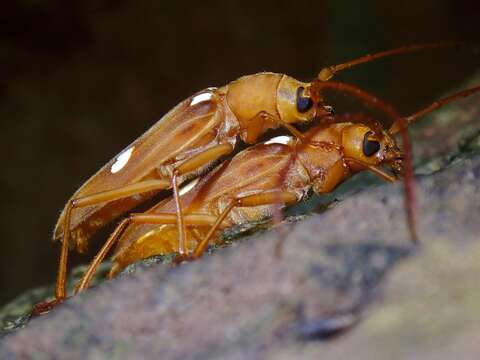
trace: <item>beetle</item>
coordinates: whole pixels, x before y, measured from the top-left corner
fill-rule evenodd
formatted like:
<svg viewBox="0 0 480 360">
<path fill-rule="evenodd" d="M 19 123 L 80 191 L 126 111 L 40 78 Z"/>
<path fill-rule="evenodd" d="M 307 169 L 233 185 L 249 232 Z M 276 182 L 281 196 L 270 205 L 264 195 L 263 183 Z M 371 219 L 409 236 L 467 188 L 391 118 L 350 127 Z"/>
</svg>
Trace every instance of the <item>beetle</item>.
<svg viewBox="0 0 480 360">
<path fill-rule="evenodd" d="M 384 130 L 382 125 L 361 113 L 336 116 L 330 124 L 315 126 L 303 134 L 304 139 L 288 136 L 281 136 L 245 149 L 204 176 L 181 196 L 183 211 L 183 220 L 187 224 L 186 245 L 191 253 L 187 258 L 179 253 L 177 261 L 198 259 L 211 242 L 221 242 L 221 230 L 232 226 L 259 220 L 272 215 L 277 205 L 286 206 L 303 200 L 313 191 L 318 194 L 330 193 L 335 187 L 355 173 L 369 171 L 392 183 L 404 172 L 404 155 L 400 150 L 394 136 L 424 115 L 450 102 L 480 91 L 479 85 L 439 100 L 412 115 L 398 118 L 388 130 Z M 176 224 L 176 203 L 174 198 L 166 198 L 145 213 L 133 214 L 121 221 L 92 262 L 77 287 L 77 293 L 87 288 L 96 269 L 115 243 L 117 247 L 109 276 L 113 277 L 129 264 L 148 257 L 176 252 L 179 236 Z M 390 172 L 381 167 L 388 166 Z"/>
<path fill-rule="evenodd" d="M 333 110 L 323 101 L 321 90 L 329 87 L 345 91 L 362 98 L 362 93 L 347 86 L 342 89 L 341 84 L 328 81 L 338 72 L 356 65 L 381 58 L 423 49 L 459 45 L 455 43 L 437 43 L 406 46 L 366 56 L 338 65 L 324 68 L 312 82 L 301 82 L 287 75 L 266 72 L 242 77 L 220 88 L 207 88 L 184 100 L 165 115 L 145 133 L 111 160 L 77 190 L 68 201 L 60 215 L 54 230 L 53 240 L 63 239 L 55 289 L 56 303 L 65 299 L 65 289 L 68 253 L 70 246 L 83 253 L 86 249 L 90 236 L 101 227 L 164 189 L 172 189 L 176 205 L 177 226 L 179 235 L 178 252 L 185 255 L 187 250 L 178 186 L 186 180 L 204 173 L 220 158 L 231 153 L 239 139 L 248 144 L 254 144 L 265 131 L 282 126 L 299 139 L 304 137 L 292 124 L 309 122 L 317 118 L 328 117 Z"/>
</svg>

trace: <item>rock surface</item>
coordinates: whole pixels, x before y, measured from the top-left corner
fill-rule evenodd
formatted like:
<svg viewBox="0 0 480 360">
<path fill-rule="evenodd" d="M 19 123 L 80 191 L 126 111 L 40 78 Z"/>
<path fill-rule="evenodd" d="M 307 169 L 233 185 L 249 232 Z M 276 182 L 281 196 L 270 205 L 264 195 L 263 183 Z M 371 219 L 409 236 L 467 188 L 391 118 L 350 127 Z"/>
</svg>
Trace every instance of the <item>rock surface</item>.
<svg viewBox="0 0 480 360">
<path fill-rule="evenodd" d="M 270 231 L 233 244 L 197 261 L 174 268 L 164 265 L 138 269 L 135 273 L 101 285 L 73 299 L 46 315 L 32 320 L 27 328 L 6 336 L 0 341 L 0 358 L 5 359 L 129 359 L 139 357 L 146 359 L 316 359 L 370 359 L 374 358 L 403 359 L 475 359 L 480 351 L 480 290 L 477 283 L 480 266 L 480 147 L 477 117 L 468 141 L 463 144 L 463 155 L 453 157 L 451 152 L 441 160 L 423 165 L 418 187 L 420 212 L 419 222 L 420 248 L 410 244 L 405 226 L 401 184 L 376 187 L 348 197 L 326 212 L 281 228 L 286 237 L 280 258 L 274 255 L 280 233 Z M 478 115 L 478 99 L 465 109 L 471 118 Z"/>
</svg>

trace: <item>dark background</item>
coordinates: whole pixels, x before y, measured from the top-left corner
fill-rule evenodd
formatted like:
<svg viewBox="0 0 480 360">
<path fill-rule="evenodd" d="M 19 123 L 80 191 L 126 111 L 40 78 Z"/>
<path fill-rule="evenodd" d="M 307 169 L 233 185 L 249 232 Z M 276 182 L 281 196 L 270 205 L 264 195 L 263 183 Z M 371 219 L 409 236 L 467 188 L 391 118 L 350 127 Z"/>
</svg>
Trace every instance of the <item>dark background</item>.
<svg viewBox="0 0 480 360">
<path fill-rule="evenodd" d="M 205 87 L 223 85 L 240 76 L 265 70 L 289 74 L 302 80 L 311 79 L 321 67 L 351 59 L 366 53 L 406 44 L 443 40 L 479 41 L 478 24 L 480 3 L 476 1 L 347 1 L 343 0 L 321 1 L 175 1 L 42 1 L 23 0 L 2 4 L 0 14 L 0 120 L 2 127 L 0 181 L 0 305 L 28 288 L 54 281 L 59 245 L 50 242 L 51 232 L 60 210 L 74 190 L 108 160 L 143 132 L 179 101 Z M 408 114 L 462 83 L 479 68 L 479 58 L 474 52 L 449 50 L 424 51 L 362 66 L 343 73 L 338 79 L 362 86 L 398 106 L 402 113 Z M 77 257 L 75 261 L 87 261 L 88 257 Z"/>
</svg>

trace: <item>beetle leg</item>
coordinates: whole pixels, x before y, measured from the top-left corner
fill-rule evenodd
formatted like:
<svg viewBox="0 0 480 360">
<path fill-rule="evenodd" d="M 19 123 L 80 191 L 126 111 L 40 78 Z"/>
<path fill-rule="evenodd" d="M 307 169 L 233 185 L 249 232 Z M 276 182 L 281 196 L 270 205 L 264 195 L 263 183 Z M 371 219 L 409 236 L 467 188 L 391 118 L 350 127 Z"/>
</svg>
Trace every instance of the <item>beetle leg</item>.
<svg viewBox="0 0 480 360">
<path fill-rule="evenodd" d="M 406 211 L 406 218 L 412 242 L 415 244 L 419 242 L 417 231 L 416 220 L 418 211 L 415 187 L 415 178 L 413 166 L 412 151 L 412 146 L 409 133 L 407 127 L 399 131 L 402 137 L 403 153 L 404 158 L 402 167 L 404 179 L 404 203 Z"/>
<path fill-rule="evenodd" d="M 272 192 L 266 192 L 234 198 L 218 217 L 215 223 L 211 228 L 203 240 L 196 247 L 191 258 L 193 260 L 199 258 L 204 252 L 208 246 L 209 242 L 225 218 L 234 207 L 251 207 L 263 205 L 271 205 L 279 203 L 288 204 L 296 202 L 298 200 L 296 194 L 286 191 L 274 191 Z"/>
<path fill-rule="evenodd" d="M 274 119 L 275 124 L 279 122 L 274 116 L 264 111 L 260 111 L 247 121 L 248 126 L 245 130 L 246 135 L 244 139 L 245 143 L 252 144 L 256 142 L 258 138 L 262 133 L 264 128 L 264 124 L 266 120 L 270 119 Z"/>
<path fill-rule="evenodd" d="M 97 269 L 115 243 L 123 233 L 128 225 L 133 224 L 156 224 L 160 225 L 177 223 L 177 213 L 164 213 L 160 214 L 132 214 L 127 218 L 121 221 L 94 258 L 86 271 L 83 275 L 76 288 L 75 295 L 88 288 L 91 281 Z M 185 224 L 201 226 L 212 225 L 215 223 L 215 217 L 207 214 L 184 214 L 183 219 Z"/>
<path fill-rule="evenodd" d="M 270 120 L 279 124 L 279 126 L 283 127 L 288 130 L 291 134 L 301 142 L 304 143 L 309 143 L 309 140 L 297 129 L 292 125 L 281 121 L 272 115 L 264 111 L 260 111 L 253 119 L 259 117 L 265 121 L 265 119 L 270 119 Z M 261 122 L 257 121 L 251 121 L 251 123 L 260 124 L 260 128 L 263 124 Z M 335 119 L 332 117 L 326 117 L 326 119 Z M 250 131 L 250 128 L 247 130 Z"/>
<path fill-rule="evenodd" d="M 300 141 L 305 142 L 305 138 L 303 134 L 292 125 L 287 123 L 282 123 L 282 126 L 286 128 L 290 133 L 300 140 Z"/>
<path fill-rule="evenodd" d="M 273 253 L 276 258 L 281 258 L 283 248 L 283 244 L 288 235 L 289 231 L 286 227 L 276 227 L 279 237 L 279 241 L 276 242 Z M 272 219 L 273 225 L 280 224 L 283 219 L 282 209 L 282 203 L 280 194 L 278 194 L 275 202 L 272 208 Z M 292 164 L 295 160 L 295 156 L 291 156 L 287 165 L 279 172 L 279 176 L 277 178 L 277 188 L 280 188 L 285 181 L 289 170 Z"/>
<path fill-rule="evenodd" d="M 176 167 L 176 171 L 181 175 L 191 172 L 205 165 L 218 159 L 222 156 L 229 154 L 233 151 L 233 146 L 230 144 L 219 144 L 197 154 L 183 163 Z"/>
<path fill-rule="evenodd" d="M 395 176 L 389 174 L 385 171 L 380 168 L 366 163 L 360 160 L 348 157 L 344 157 L 345 162 L 350 162 L 355 163 L 365 168 L 365 169 L 370 171 L 384 180 L 390 182 L 394 182 L 397 180 Z"/>
<path fill-rule="evenodd" d="M 366 91 L 361 88 L 354 85 L 349 84 L 341 82 L 335 81 L 322 82 L 317 80 L 312 83 L 313 91 L 320 93 L 324 89 L 332 89 L 342 93 L 346 93 L 351 95 L 365 102 L 370 106 L 379 110 L 386 115 L 393 121 L 397 120 L 399 118 L 399 114 L 394 107 L 379 98 L 371 93 Z M 375 126 L 376 129 L 379 126 Z"/>
<path fill-rule="evenodd" d="M 183 215 L 182 210 L 181 202 L 179 194 L 178 183 L 177 178 L 178 174 L 178 170 L 175 170 L 172 177 L 172 181 L 173 195 L 175 201 L 178 233 L 178 250 L 179 254 L 186 254 L 187 252 L 185 235 L 186 233 L 186 229 Z"/>
<path fill-rule="evenodd" d="M 70 225 L 71 213 L 74 208 L 79 208 L 104 202 L 116 200 L 144 192 L 155 190 L 161 190 L 169 187 L 170 183 L 165 180 L 148 180 L 132 184 L 112 190 L 106 191 L 83 197 L 70 200 L 66 209 L 64 225 L 64 233 L 59 264 L 55 289 L 55 297 L 57 302 L 61 302 L 66 296 L 66 279 L 68 252 L 70 239 Z"/>
<path fill-rule="evenodd" d="M 185 226 L 182 214 L 181 200 L 180 199 L 177 179 L 179 175 L 187 174 L 199 168 L 218 159 L 222 156 L 229 154 L 233 151 L 233 146 L 230 144 L 220 144 L 199 153 L 190 159 L 181 164 L 173 170 L 172 181 L 173 195 L 176 203 L 177 223 L 179 236 L 178 249 L 178 254 L 187 255 L 187 250 L 185 236 Z"/>
<path fill-rule="evenodd" d="M 269 120 L 275 124 L 282 127 L 286 128 L 291 134 L 300 139 L 305 139 L 301 132 L 297 130 L 294 126 L 283 122 L 279 119 L 273 115 L 265 111 L 260 111 L 252 117 L 248 122 L 248 126 L 245 132 L 246 136 L 244 140 L 245 143 L 252 144 L 256 142 L 258 138 L 264 131 L 264 125 L 265 121 Z"/>
</svg>

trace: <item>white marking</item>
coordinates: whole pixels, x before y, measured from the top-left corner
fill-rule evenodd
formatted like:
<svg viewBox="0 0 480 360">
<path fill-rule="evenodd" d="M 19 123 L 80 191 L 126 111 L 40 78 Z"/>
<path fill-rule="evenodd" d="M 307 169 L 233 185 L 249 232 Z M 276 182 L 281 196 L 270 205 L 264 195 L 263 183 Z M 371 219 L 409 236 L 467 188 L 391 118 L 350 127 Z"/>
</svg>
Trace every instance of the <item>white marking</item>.
<svg viewBox="0 0 480 360">
<path fill-rule="evenodd" d="M 117 156 L 116 160 L 114 163 L 111 167 L 111 171 L 112 173 L 116 173 L 122 169 L 128 162 L 131 156 L 134 149 L 134 145 L 132 147 L 126 150 Z"/>
<path fill-rule="evenodd" d="M 289 136 L 284 135 L 282 136 L 275 137 L 265 142 L 264 144 L 282 144 L 286 145 L 293 139 Z"/>
<path fill-rule="evenodd" d="M 213 96 L 213 93 L 211 92 L 205 92 L 197 95 L 193 98 L 190 104 L 190 106 L 192 106 L 202 102 L 210 100 Z"/>
<path fill-rule="evenodd" d="M 195 179 L 184 186 L 180 188 L 179 193 L 180 197 L 181 196 L 187 193 L 191 190 L 192 190 L 194 186 L 198 183 L 199 179 L 200 178 L 197 178 Z"/>
</svg>

